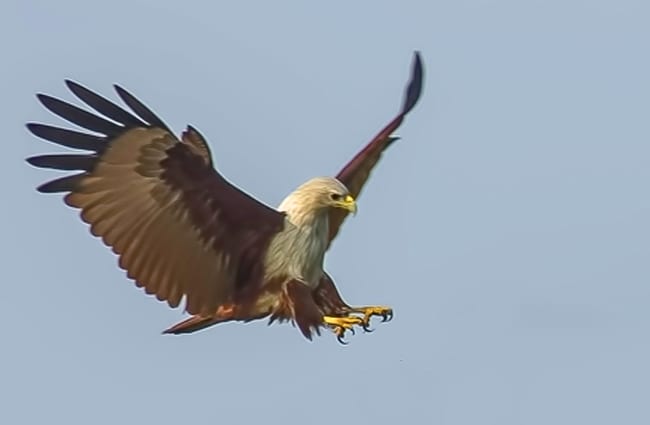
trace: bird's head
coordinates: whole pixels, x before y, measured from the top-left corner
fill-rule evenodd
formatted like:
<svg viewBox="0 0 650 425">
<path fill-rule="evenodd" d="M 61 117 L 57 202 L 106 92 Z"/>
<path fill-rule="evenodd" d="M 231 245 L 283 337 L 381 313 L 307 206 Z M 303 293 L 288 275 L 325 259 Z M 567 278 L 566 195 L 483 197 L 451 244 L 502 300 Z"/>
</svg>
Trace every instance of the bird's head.
<svg viewBox="0 0 650 425">
<path fill-rule="evenodd" d="M 285 211 L 291 215 L 303 214 L 308 212 L 315 213 L 328 210 L 332 208 L 341 208 L 356 215 L 357 207 L 356 201 L 349 191 L 340 181 L 335 178 L 329 177 L 317 177 L 309 180 L 300 186 L 286 198 L 278 208 L 281 211 Z"/>
<path fill-rule="evenodd" d="M 318 177 L 310 180 L 303 184 L 299 189 L 311 202 L 315 208 L 341 208 L 355 214 L 357 210 L 357 206 L 356 201 L 347 188 L 340 181 L 335 178 L 329 177 Z"/>
</svg>

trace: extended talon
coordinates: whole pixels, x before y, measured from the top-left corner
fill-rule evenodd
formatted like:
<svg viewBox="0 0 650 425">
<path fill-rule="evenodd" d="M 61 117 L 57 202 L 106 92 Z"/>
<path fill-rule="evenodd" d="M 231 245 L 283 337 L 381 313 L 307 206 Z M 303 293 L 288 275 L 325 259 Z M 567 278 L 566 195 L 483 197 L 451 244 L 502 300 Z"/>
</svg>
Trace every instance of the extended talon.
<svg viewBox="0 0 650 425">
<path fill-rule="evenodd" d="M 337 335 L 337 339 L 341 344 L 346 345 L 347 343 L 343 340 L 345 336 L 345 333 L 348 329 L 354 336 L 355 332 L 353 326 L 358 325 L 363 326 L 363 319 L 355 316 L 337 317 L 328 316 L 324 316 L 323 321 L 331 327 L 336 335 Z"/>
<path fill-rule="evenodd" d="M 365 331 L 368 327 L 372 316 L 382 316 L 382 322 L 387 322 L 393 319 L 393 312 L 392 308 L 388 307 L 380 306 L 371 306 L 369 307 L 362 307 L 354 309 L 355 312 L 365 315 L 362 320 L 364 324 L 363 327 Z"/>
<path fill-rule="evenodd" d="M 364 314 L 364 317 L 362 319 L 363 322 L 361 326 L 364 331 L 364 332 L 369 333 L 373 332 L 374 330 L 370 328 L 370 316 L 365 316 Z"/>
<path fill-rule="evenodd" d="M 393 311 L 394 310 L 390 309 L 383 314 L 382 315 L 382 322 L 387 322 L 392 320 L 393 318 Z"/>
<path fill-rule="evenodd" d="M 349 343 L 344 341 L 344 337 L 345 329 L 343 328 L 336 328 L 335 332 L 337 335 L 337 340 L 340 344 L 345 345 L 346 345 Z"/>
<path fill-rule="evenodd" d="M 374 330 L 369 327 L 370 323 L 369 320 L 363 324 L 362 327 L 365 332 L 370 333 L 374 331 Z"/>
</svg>

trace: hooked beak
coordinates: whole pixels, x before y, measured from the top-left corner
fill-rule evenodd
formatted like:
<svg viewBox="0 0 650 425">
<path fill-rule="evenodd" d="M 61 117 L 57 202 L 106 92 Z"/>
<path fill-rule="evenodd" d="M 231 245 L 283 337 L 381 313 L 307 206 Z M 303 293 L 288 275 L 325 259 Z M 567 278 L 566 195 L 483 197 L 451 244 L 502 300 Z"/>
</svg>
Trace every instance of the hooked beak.
<svg viewBox="0 0 650 425">
<path fill-rule="evenodd" d="M 347 195 L 339 204 L 339 207 L 348 211 L 354 215 L 356 215 L 357 211 L 357 205 L 355 200 L 351 195 Z"/>
</svg>

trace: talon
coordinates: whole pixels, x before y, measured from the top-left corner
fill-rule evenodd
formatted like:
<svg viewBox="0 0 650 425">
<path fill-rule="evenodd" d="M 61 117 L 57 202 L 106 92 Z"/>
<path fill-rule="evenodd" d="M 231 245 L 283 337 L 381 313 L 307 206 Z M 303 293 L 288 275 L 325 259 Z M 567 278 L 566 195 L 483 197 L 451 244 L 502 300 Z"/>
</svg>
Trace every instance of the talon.
<svg viewBox="0 0 650 425">
<path fill-rule="evenodd" d="M 362 325 L 362 329 L 366 332 L 369 333 L 373 332 L 373 329 L 370 328 L 370 318 L 369 316 L 367 317 L 364 316 Z"/>
<path fill-rule="evenodd" d="M 370 320 L 372 316 L 381 316 L 383 322 L 387 322 L 393 319 L 393 309 L 388 307 L 374 306 L 369 307 L 363 307 L 355 308 L 353 311 L 364 315 L 363 319 L 364 325 L 364 330 L 368 327 Z"/>
<path fill-rule="evenodd" d="M 365 332 L 370 333 L 374 331 L 374 330 L 369 327 L 369 322 L 368 324 L 364 324 L 362 327 Z"/>
<path fill-rule="evenodd" d="M 333 316 L 323 316 L 323 322 L 331 327 L 334 331 L 337 336 L 337 340 L 342 344 L 347 345 L 343 340 L 346 331 L 349 330 L 353 335 L 355 334 L 354 325 L 363 325 L 363 321 L 360 317 L 353 316 L 335 317 Z"/>
<path fill-rule="evenodd" d="M 349 343 L 344 340 L 345 336 L 345 331 L 347 330 L 343 327 L 341 326 L 333 328 L 335 333 L 336 333 L 338 342 L 343 345 L 349 345 L 347 344 Z"/>
<path fill-rule="evenodd" d="M 386 322 L 391 321 L 393 317 L 393 313 L 392 309 L 387 309 L 381 313 L 382 318 L 382 322 Z"/>
</svg>

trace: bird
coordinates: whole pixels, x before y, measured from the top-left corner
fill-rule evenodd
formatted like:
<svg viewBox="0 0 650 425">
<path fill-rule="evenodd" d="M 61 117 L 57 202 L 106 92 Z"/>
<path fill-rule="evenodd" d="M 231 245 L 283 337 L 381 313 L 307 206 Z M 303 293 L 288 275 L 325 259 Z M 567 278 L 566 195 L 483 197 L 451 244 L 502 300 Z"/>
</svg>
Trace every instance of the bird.
<svg viewBox="0 0 650 425">
<path fill-rule="evenodd" d="M 324 329 L 331 331 L 341 343 L 346 344 L 346 336 L 361 328 L 369 333 L 371 318 L 393 319 L 393 308 L 380 305 L 352 306 L 344 301 L 331 276 L 324 268 L 324 258 L 347 216 L 356 214 L 358 197 L 386 149 L 400 139 L 395 133 L 421 96 L 424 70 L 420 51 L 415 51 L 401 109 L 336 175 L 312 178 L 297 187 L 275 209 L 255 198 L 226 178 L 215 166 L 209 144 L 196 128 L 188 124 L 178 137 L 144 102 L 117 84 L 113 86 L 125 108 L 70 79 L 65 80 L 68 89 L 93 112 L 43 93 L 35 94 L 41 104 L 52 113 L 84 130 L 80 131 L 31 121 L 25 126 L 35 136 L 48 142 L 83 152 L 37 155 L 25 159 L 32 167 L 77 172 L 42 183 L 36 190 L 45 194 L 62 194 L 64 204 L 76 211 L 91 233 L 116 254 L 119 266 L 137 287 L 173 309 L 184 303 L 184 311 L 189 317 L 165 330 L 163 334 L 189 334 L 226 322 L 247 322 L 268 318 L 268 322 L 290 322 L 310 341 Z"/>
</svg>

